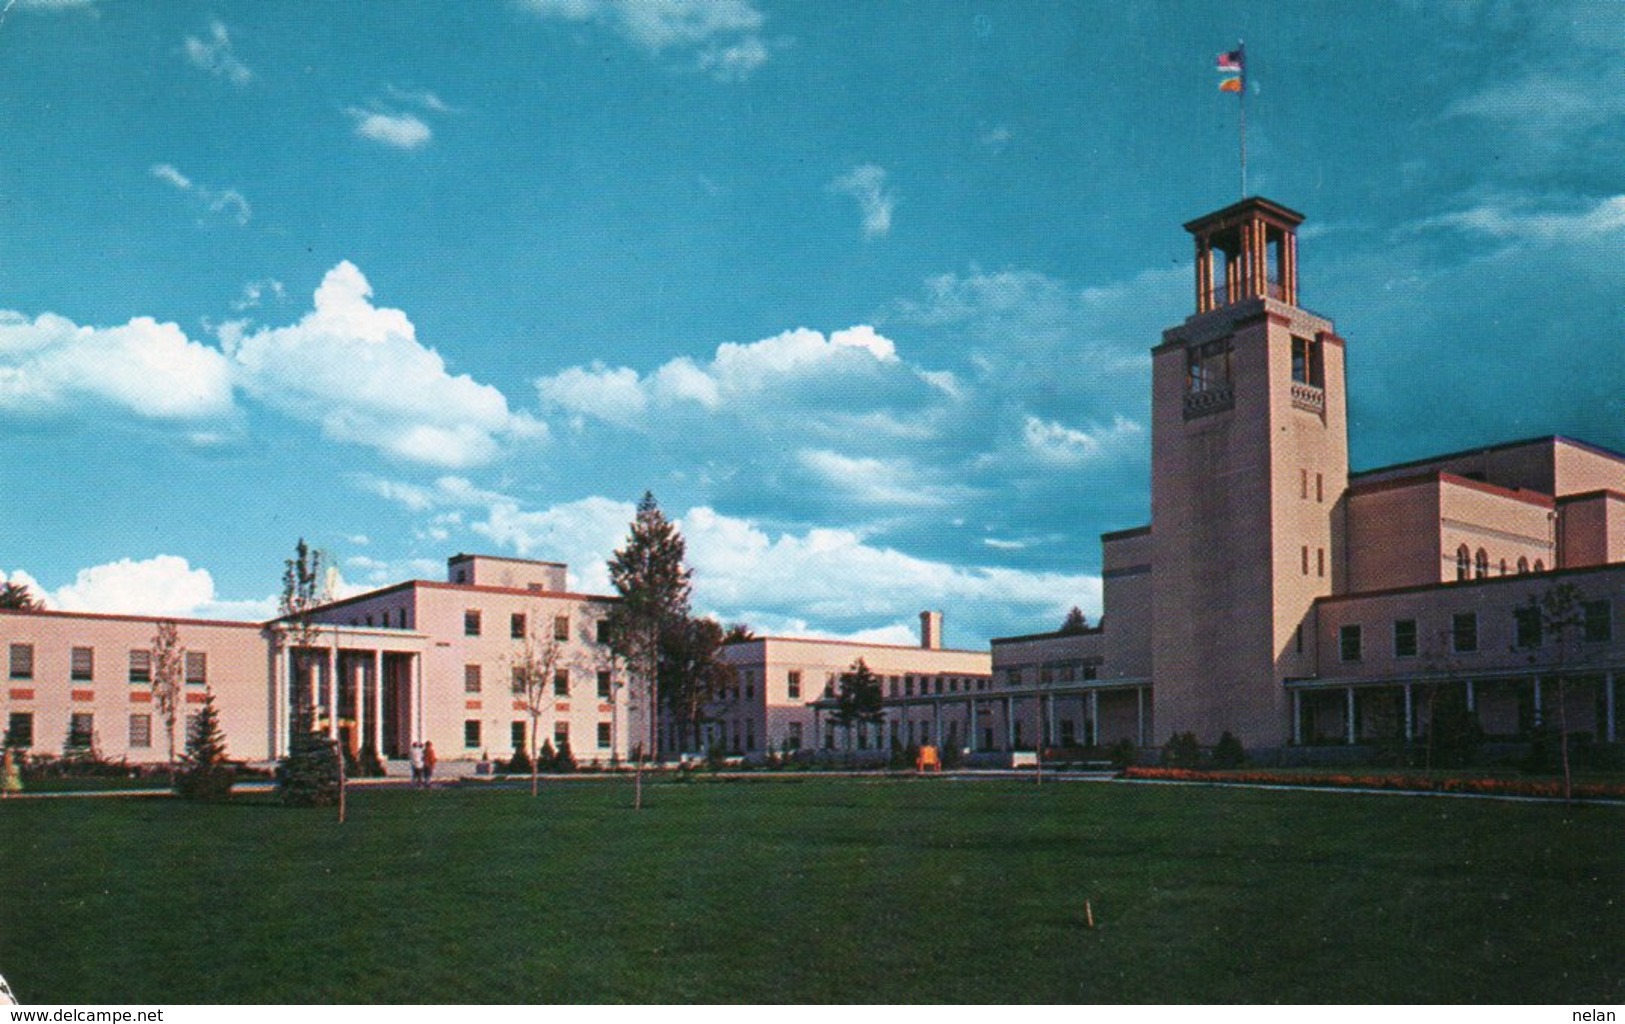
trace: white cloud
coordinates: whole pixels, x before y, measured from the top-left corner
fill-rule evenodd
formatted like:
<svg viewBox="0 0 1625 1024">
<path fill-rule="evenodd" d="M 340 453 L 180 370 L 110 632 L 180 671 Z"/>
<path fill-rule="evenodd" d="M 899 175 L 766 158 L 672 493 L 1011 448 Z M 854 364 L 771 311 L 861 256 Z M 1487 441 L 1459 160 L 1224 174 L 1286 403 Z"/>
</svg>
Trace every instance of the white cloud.
<svg viewBox="0 0 1625 1024">
<path fill-rule="evenodd" d="M 409 150 L 420 148 L 432 139 L 431 127 L 417 116 L 409 113 L 391 113 L 352 107 L 346 111 L 354 120 L 356 133 L 366 139 L 396 148 Z"/>
<path fill-rule="evenodd" d="M 63 411 L 81 399 L 95 399 L 151 419 L 196 419 L 223 416 L 233 407 L 228 365 L 219 351 L 189 340 L 177 325 L 140 316 L 121 326 L 106 328 L 82 327 L 51 313 L 30 320 L 18 313 L 0 310 L 0 409 L 31 414 L 48 414 Z"/>
<path fill-rule="evenodd" d="M 488 509 L 486 518 L 471 525 L 471 530 L 525 557 L 538 557 L 567 563 L 572 587 L 588 592 L 606 593 L 611 590 L 605 563 L 613 551 L 623 544 L 636 509 L 632 504 L 595 496 L 537 511 L 525 511 L 512 499 L 494 502 Z"/>
<path fill-rule="evenodd" d="M 239 312 L 260 306 L 267 297 L 279 303 L 285 299 L 286 295 L 284 283 L 275 279 L 262 279 L 245 284 L 240 297 L 232 302 L 232 309 Z"/>
<path fill-rule="evenodd" d="M 673 50 L 698 51 L 694 66 L 724 81 L 741 81 L 769 58 L 769 49 L 757 33 L 765 26 L 765 16 L 748 0 L 522 0 L 523 6 L 540 16 L 575 22 L 595 22 L 608 27 L 647 53 L 656 55 Z"/>
<path fill-rule="evenodd" d="M 1122 416 L 1117 417 L 1110 426 L 1092 431 L 1082 431 L 1029 415 L 1023 423 L 1023 439 L 1027 449 L 1043 461 L 1065 465 L 1076 465 L 1137 448 L 1144 441 L 1144 427 Z"/>
<path fill-rule="evenodd" d="M 456 113 L 457 110 L 432 91 L 422 90 L 403 89 L 389 84 L 384 91 L 392 100 L 413 104 L 431 112 L 443 114 Z"/>
<path fill-rule="evenodd" d="M 238 86 L 246 85 L 254 76 L 250 68 L 237 57 L 233 51 L 228 29 L 220 20 L 214 20 L 211 25 L 206 39 L 188 35 L 185 41 L 184 50 L 187 60 L 197 68 L 224 78 Z"/>
<path fill-rule="evenodd" d="M 1540 209 L 1528 202 L 1513 200 L 1500 200 L 1485 202 L 1466 210 L 1430 218 L 1417 225 L 1421 229 L 1447 227 L 1498 238 L 1546 244 L 1575 242 L 1625 233 L 1625 195 L 1615 195 L 1558 210 Z"/>
<path fill-rule="evenodd" d="M 897 197 L 886 188 L 887 171 L 875 164 L 865 164 L 855 168 L 831 182 L 831 190 L 850 196 L 856 200 L 860 208 L 864 235 L 871 238 L 883 236 L 889 233 Z"/>
<path fill-rule="evenodd" d="M 185 558 L 169 555 L 158 556 L 137 562 L 128 558 L 78 571 L 74 582 L 59 588 L 49 596 L 51 608 L 68 611 L 120 613 L 151 615 L 190 615 L 215 599 L 212 575 L 205 569 L 191 567 Z"/>
<path fill-rule="evenodd" d="M 163 163 L 152 166 L 150 173 L 154 177 L 193 197 L 205 211 L 230 218 L 240 226 L 248 223 L 252 215 L 251 208 L 245 198 L 234 189 L 217 190 L 197 182 L 181 172 L 172 165 Z"/>
<path fill-rule="evenodd" d="M 546 426 L 526 414 L 511 412 L 501 392 L 466 375 L 451 375 L 438 352 L 419 343 L 414 326 L 403 311 L 372 305 L 372 288 L 359 269 L 345 260 L 330 270 L 315 293 L 314 309 L 293 326 L 248 331 L 242 323 L 227 324 L 219 331 L 240 385 L 259 400 L 290 415 L 319 424 L 328 438 L 371 446 L 404 460 L 451 467 L 481 464 L 496 457 L 504 440 L 544 438 Z"/>
</svg>

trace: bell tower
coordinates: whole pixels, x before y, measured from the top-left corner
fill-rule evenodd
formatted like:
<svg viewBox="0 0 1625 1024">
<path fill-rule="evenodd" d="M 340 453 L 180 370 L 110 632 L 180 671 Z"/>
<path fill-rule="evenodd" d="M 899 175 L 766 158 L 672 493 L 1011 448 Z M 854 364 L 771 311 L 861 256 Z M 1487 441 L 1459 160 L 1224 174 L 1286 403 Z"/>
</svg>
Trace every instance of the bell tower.
<svg viewBox="0 0 1625 1024">
<path fill-rule="evenodd" d="M 1153 348 L 1153 667 L 1159 742 L 1170 733 L 1192 731 L 1207 745 L 1228 729 L 1250 747 L 1280 746 L 1291 738 L 1289 703 L 1282 680 L 1315 671 L 1313 601 L 1338 590 L 1342 577 L 1343 498 L 1348 474 L 1343 344 L 1330 321 L 1298 306 L 1297 233 L 1302 214 L 1254 196 L 1183 225 L 1195 241 L 1195 312 Z"/>
</svg>

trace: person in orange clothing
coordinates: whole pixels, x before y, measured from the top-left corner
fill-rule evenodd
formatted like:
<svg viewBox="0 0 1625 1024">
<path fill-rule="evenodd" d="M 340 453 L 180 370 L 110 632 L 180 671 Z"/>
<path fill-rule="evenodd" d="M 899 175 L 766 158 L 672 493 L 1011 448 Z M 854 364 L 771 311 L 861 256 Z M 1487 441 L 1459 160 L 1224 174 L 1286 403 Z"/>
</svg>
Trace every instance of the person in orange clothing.
<svg viewBox="0 0 1625 1024">
<path fill-rule="evenodd" d="M 423 782 L 425 786 L 431 785 L 433 772 L 437 761 L 437 757 L 432 742 L 425 743 L 423 751 Z"/>
</svg>

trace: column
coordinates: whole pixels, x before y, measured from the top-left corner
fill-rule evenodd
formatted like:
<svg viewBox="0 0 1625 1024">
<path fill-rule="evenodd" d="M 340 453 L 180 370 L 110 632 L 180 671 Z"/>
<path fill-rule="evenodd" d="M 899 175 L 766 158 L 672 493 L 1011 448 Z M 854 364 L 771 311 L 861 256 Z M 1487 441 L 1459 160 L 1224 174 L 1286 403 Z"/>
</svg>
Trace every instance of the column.
<svg viewBox="0 0 1625 1024">
<path fill-rule="evenodd" d="M 373 692 L 374 701 L 373 710 L 373 746 L 380 759 L 384 757 L 383 729 L 384 687 L 384 678 L 382 674 L 382 650 L 375 649 L 373 653 L 372 669 L 374 685 Z"/>
<path fill-rule="evenodd" d="M 1298 690 L 1292 690 L 1292 742 L 1294 746 L 1302 746 L 1302 692 Z"/>
<path fill-rule="evenodd" d="M 1542 689 L 1542 678 L 1536 675 L 1533 679 L 1533 700 L 1534 726 L 1539 729 L 1543 724 Z"/>
<path fill-rule="evenodd" d="M 977 735 L 977 712 L 978 708 L 976 699 L 974 697 L 969 700 L 968 707 L 967 746 L 973 752 L 978 749 L 979 741 Z"/>
<path fill-rule="evenodd" d="M 1013 697 L 1006 697 L 1004 703 L 1006 734 L 1006 751 L 1013 751 L 1015 744 L 1014 706 Z"/>
<path fill-rule="evenodd" d="M 337 646 L 327 648 L 324 664 L 328 686 L 328 733 L 330 738 L 337 739 L 338 693 L 339 681 L 337 673 Z"/>
<path fill-rule="evenodd" d="M 1346 743 L 1353 746 L 1356 742 L 1356 701 L 1354 688 L 1349 686 L 1346 690 L 1346 707 L 1345 711 L 1346 717 Z"/>
<path fill-rule="evenodd" d="M 1606 742 L 1612 743 L 1617 741 L 1616 718 L 1615 674 L 1611 671 L 1605 674 L 1604 679 L 1605 714 L 1605 732 Z"/>
<path fill-rule="evenodd" d="M 270 755 L 273 759 L 281 758 L 286 752 L 285 745 L 288 731 L 289 685 L 287 645 L 280 641 L 274 649 L 273 661 L 274 684 L 272 690 L 272 710 L 269 739 Z"/>
<path fill-rule="evenodd" d="M 1476 712 L 1476 699 L 1474 683 L 1471 679 L 1465 681 L 1465 698 L 1467 711 L 1471 713 Z"/>
<path fill-rule="evenodd" d="M 1403 687 L 1404 715 L 1404 737 L 1407 742 L 1411 741 L 1414 736 L 1413 701 L 1412 684 L 1406 683 Z"/>
<path fill-rule="evenodd" d="M 939 700 L 933 702 L 932 735 L 931 739 L 933 745 L 940 746 L 942 742 L 941 719 L 941 708 L 942 702 Z"/>
<path fill-rule="evenodd" d="M 1136 746 L 1143 748 L 1146 744 L 1145 700 L 1145 686 L 1139 686 L 1135 687 L 1137 724 L 1136 737 Z"/>
<path fill-rule="evenodd" d="M 353 672 L 355 691 L 355 720 L 353 728 L 353 735 L 358 757 L 360 750 L 365 744 L 367 719 L 365 693 L 366 663 L 357 659 L 353 659 L 354 668 Z"/>
<path fill-rule="evenodd" d="M 1088 696 L 1088 740 L 1091 747 L 1099 747 L 1099 712 L 1098 703 L 1099 691 L 1091 689 Z"/>
<path fill-rule="evenodd" d="M 414 692 L 413 709 L 414 739 L 424 742 L 427 738 L 425 700 L 425 674 L 423 653 L 413 655 L 414 675 L 413 688 Z"/>
<path fill-rule="evenodd" d="M 1052 694 L 1047 697 L 1047 717 L 1044 740 L 1045 744 L 1052 746 L 1057 742 L 1056 735 L 1056 697 Z"/>
</svg>

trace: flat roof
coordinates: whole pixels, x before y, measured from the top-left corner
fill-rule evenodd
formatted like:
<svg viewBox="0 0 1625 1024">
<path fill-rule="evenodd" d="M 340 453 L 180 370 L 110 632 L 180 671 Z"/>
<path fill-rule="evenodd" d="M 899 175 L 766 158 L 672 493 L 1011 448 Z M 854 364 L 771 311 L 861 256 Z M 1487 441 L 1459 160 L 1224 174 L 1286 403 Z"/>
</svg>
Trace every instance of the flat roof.
<svg viewBox="0 0 1625 1024">
<path fill-rule="evenodd" d="M 1596 444 L 1562 435 L 1552 434 L 1470 448 L 1349 473 L 1350 480 L 1360 477 L 1476 455 L 1480 455 L 1523 447 L 1544 444 L 1567 444 L 1625 464 L 1625 454 Z"/>
</svg>

